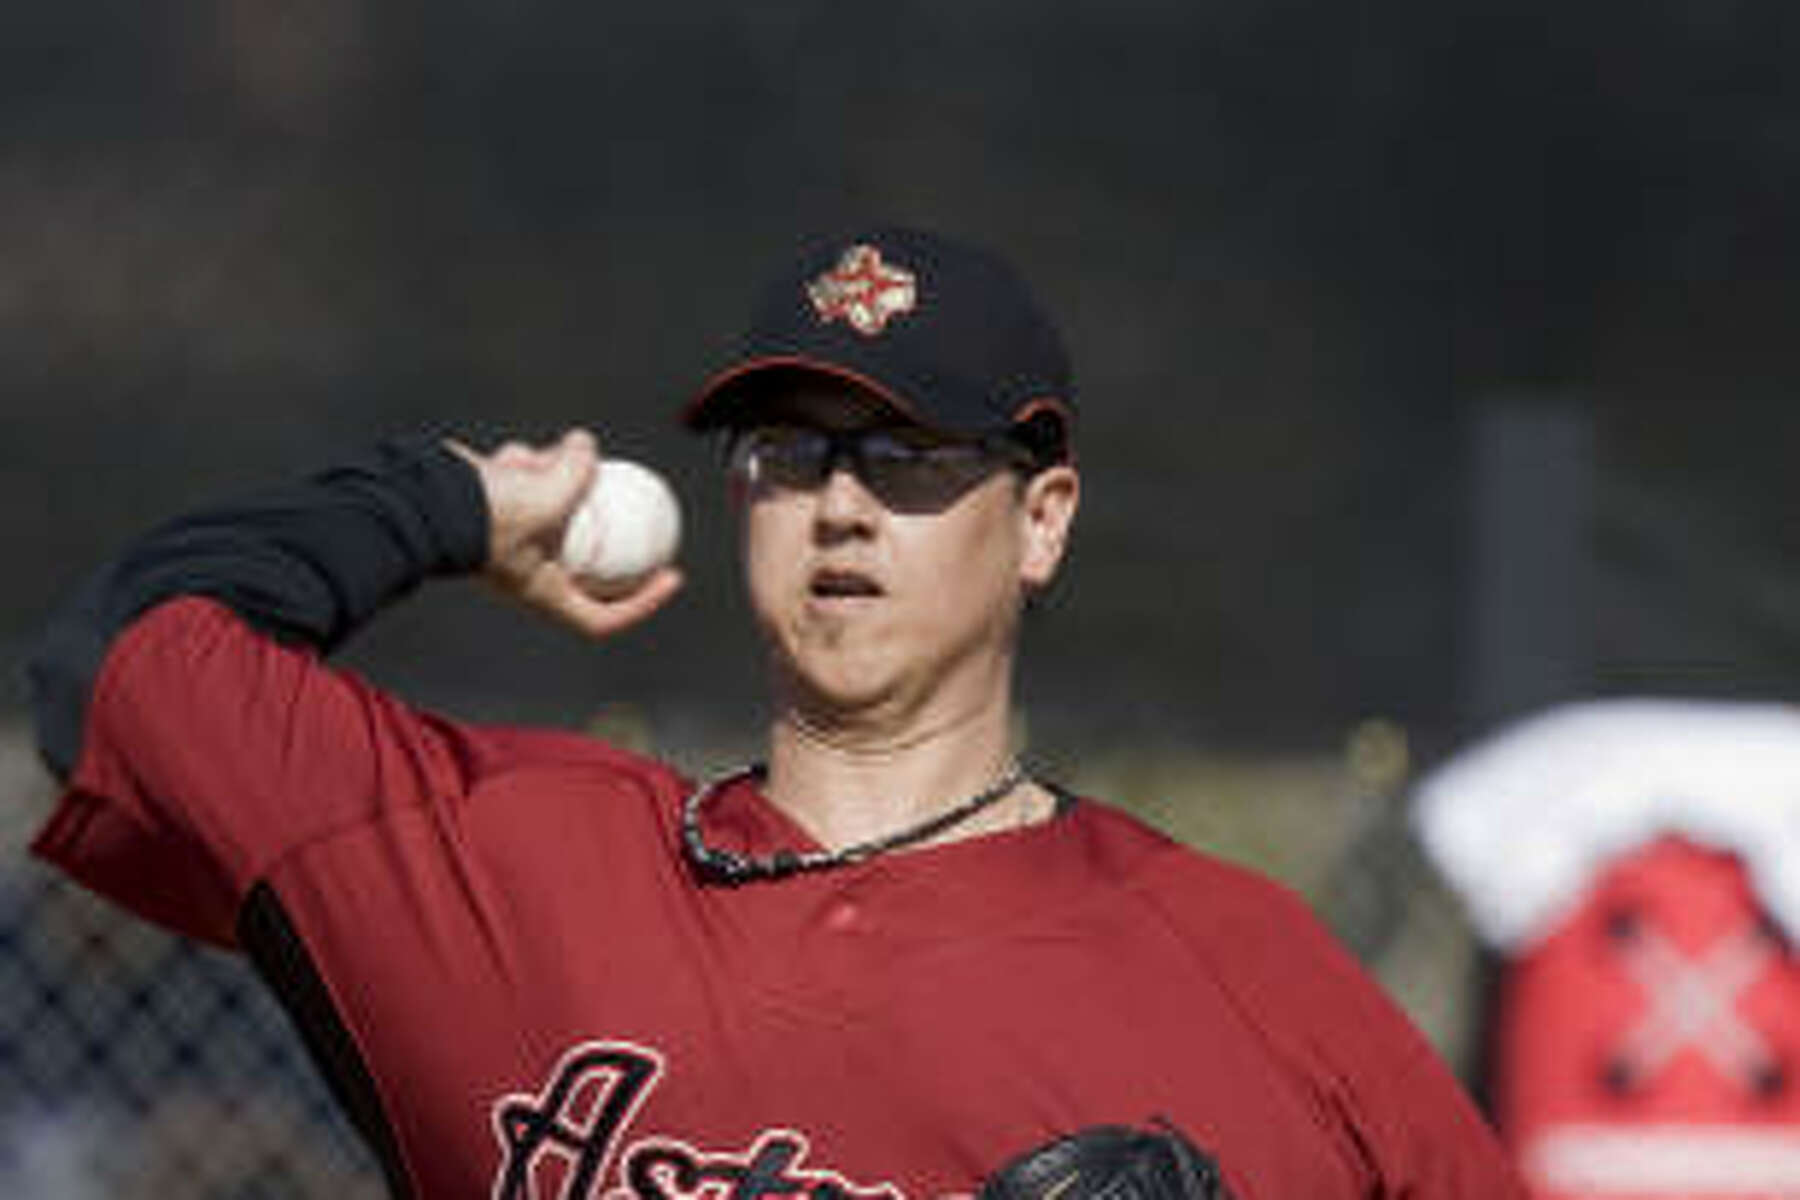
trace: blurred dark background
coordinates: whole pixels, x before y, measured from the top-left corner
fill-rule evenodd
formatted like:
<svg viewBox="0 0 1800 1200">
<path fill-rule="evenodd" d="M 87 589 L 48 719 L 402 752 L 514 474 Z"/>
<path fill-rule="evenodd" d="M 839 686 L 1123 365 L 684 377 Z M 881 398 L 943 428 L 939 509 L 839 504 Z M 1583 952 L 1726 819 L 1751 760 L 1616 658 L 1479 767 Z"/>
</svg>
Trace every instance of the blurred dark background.
<svg viewBox="0 0 1800 1200">
<path fill-rule="evenodd" d="M 663 466 L 687 501 L 689 593 L 651 628 L 593 650 L 507 609 L 472 585 L 433 589 L 370 631 L 350 660 L 423 701 L 475 716 L 575 722 L 624 700 L 677 741 L 753 731 L 760 679 L 708 450 L 674 431 L 671 412 L 727 349 L 761 276 L 799 240 L 877 219 L 924 223 L 996 244 L 1016 259 L 1065 323 L 1081 379 L 1087 500 L 1068 577 L 1030 637 L 1026 697 L 1037 742 L 1069 753 L 1126 739 L 1266 750 L 1331 744 L 1371 715 L 1397 723 L 1427 755 L 1495 717 L 1574 693 L 1789 696 L 1800 679 L 1800 509 L 1792 483 L 1800 243 L 1788 213 L 1800 174 L 1800 96 L 1787 69 L 1800 12 L 1784 0 L 1677 0 L 1658 6 L 1585 0 L 1401 0 L 1355 5 L 1266 0 L 744 4 L 315 0 L 65 0 L 3 10 L 0 82 L 0 535 L 8 549 L 0 639 L 9 666 L 80 572 L 149 520 L 240 487 L 299 473 L 388 433 L 429 427 L 481 440 L 592 422 L 613 449 Z"/>
</svg>

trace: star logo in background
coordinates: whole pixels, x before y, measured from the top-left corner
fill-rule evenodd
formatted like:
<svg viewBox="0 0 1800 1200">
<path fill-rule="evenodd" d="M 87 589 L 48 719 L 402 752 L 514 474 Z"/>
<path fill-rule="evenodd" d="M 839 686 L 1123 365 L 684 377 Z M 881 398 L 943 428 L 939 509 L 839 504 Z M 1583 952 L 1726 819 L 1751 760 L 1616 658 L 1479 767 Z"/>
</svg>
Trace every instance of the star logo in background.
<svg viewBox="0 0 1800 1200">
<path fill-rule="evenodd" d="M 917 302 L 916 278 L 909 270 L 883 261 L 879 250 L 867 244 L 858 244 L 847 249 L 834 267 L 808 284 L 807 295 L 821 322 L 827 324 L 841 319 L 859 334 L 871 337 L 881 334 L 893 317 L 913 310 Z"/>
</svg>

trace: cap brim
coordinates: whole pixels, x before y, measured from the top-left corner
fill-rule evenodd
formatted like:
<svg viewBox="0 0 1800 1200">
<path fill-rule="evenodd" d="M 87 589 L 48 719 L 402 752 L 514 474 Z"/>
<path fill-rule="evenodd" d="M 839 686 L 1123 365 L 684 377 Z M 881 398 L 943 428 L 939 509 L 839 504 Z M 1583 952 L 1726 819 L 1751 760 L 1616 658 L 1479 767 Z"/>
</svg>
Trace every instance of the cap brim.
<svg viewBox="0 0 1800 1200">
<path fill-rule="evenodd" d="M 726 369 L 708 380 L 680 414 L 681 423 L 691 429 L 704 430 L 732 424 L 735 414 L 749 401 L 747 383 L 754 376 L 786 370 L 823 376 L 866 391 L 912 420 L 934 426 L 939 424 L 898 392 L 872 377 L 826 360 L 800 355 L 777 355 L 752 358 Z"/>
</svg>

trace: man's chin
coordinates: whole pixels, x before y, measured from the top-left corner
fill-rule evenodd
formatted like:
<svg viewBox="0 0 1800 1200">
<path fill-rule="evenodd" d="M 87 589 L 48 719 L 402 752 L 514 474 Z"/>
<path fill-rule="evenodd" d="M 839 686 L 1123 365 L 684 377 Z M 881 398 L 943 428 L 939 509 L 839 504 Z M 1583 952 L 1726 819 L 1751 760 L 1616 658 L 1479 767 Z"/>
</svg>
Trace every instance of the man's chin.
<svg viewBox="0 0 1800 1200">
<path fill-rule="evenodd" d="M 811 723 L 821 725 L 859 725 L 878 719 L 883 712 L 893 707 L 897 691 L 890 677 L 867 670 L 837 670 L 806 673 L 795 672 L 788 675 L 786 692 L 793 707 Z"/>
<path fill-rule="evenodd" d="M 805 694 L 805 708 L 821 718 L 834 718 L 840 724 L 860 724 L 875 718 L 892 707 L 893 693 L 891 689 L 862 684 L 844 684 L 809 688 Z"/>
</svg>

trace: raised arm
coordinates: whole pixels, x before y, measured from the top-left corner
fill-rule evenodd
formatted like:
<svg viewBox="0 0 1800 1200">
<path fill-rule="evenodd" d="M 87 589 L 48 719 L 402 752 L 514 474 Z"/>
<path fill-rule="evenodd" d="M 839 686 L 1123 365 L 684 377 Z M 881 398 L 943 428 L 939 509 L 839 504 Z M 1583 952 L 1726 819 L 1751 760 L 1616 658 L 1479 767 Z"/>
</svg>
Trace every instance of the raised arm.
<svg viewBox="0 0 1800 1200">
<path fill-rule="evenodd" d="M 486 751 L 477 731 L 425 714 L 321 659 L 382 606 L 433 574 L 484 572 L 501 588 L 596 636 L 646 616 L 679 586 L 673 571 L 654 578 L 631 597 L 606 605 L 571 594 L 550 550 L 595 465 L 592 439 L 577 433 L 544 450 L 507 446 L 489 456 L 431 440 L 388 443 L 366 459 L 236 503 L 196 512 L 155 529 L 94 575 L 55 620 L 29 667 L 41 750 L 66 787 L 33 848 L 82 882 L 154 920 L 199 937 L 228 942 L 241 899 L 290 851 L 389 809 L 452 814 Z"/>
<path fill-rule="evenodd" d="M 285 644 L 327 653 L 384 604 L 432 574 L 474 571 L 486 561 L 488 516 L 479 480 L 466 464 L 431 439 L 386 442 L 367 457 L 288 485 L 179 517 L 152 530 L 92 574 L 53 618 L 27 668 L 40 751 L 53 771 L 65 778 L 77 762 L 92 688 L 109 649 L 122 631 L 151 608 L 179 596 L 216 599 L 251 627 Z"/>
<path fill-rule="evenodd" d="M 364 458 L 232 503 L 202 509 L 153 529 L 92 575 L 53 619 L 27 668 L 40 751 L 57 776 L 66 778 L 78 759 L 91 692 L 109 648 L 125 627 L 159 603 L 182 596 L 207 597 L 229 608 L 250 627 L 285 644 L 327 654 L 382 607 L 431 576 L 483 571 L 500 589 L 590 636 L 606 636 L 645 618 L 680 587 L 680 575 L 666 568 L 629 596 L 608 603 L 584 594 L 555 561 L 556 538 L 591 477 L 598 457 L 593 437 L 573 430 L 548 447 L 509 443 L 486 455 L 459 443 L 420 438 L 386 442 Z"/>
</svg>

